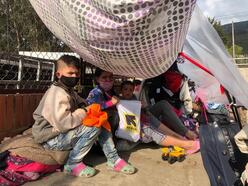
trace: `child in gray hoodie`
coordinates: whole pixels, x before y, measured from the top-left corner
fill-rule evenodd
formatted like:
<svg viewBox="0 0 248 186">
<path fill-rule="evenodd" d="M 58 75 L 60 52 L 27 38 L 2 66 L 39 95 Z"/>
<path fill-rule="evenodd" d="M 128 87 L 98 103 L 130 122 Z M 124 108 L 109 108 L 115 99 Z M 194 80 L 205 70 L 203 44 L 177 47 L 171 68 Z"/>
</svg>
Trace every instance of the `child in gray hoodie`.
<svg viewBox="0 0 248 186">
<path fill-rule="evenodd" d="M 46 92 L 39 104 L 33 115 L 35 122 L 32 128 L 33 135 L 36 142 L 42 144 L 44 148 L 55 150 L 68 150 L 70 151 L 68 159 L 64 167 L 64 171 L 73 175 L 90 177 L 96 174 L 96 170 L 93 168 L 85 165 L 82 161 L 84 157 L 89 151 L 94 143 L 98 138 L 101 146 L 108 161 L 107 164 L 111 169 L 118 172 L 122 172 L 127 174 L 131 174 L 135 172 L 135 168 L 119 157 L 116 150 L 113 142 L 111 133 L 104 128 L 100 128 L 83 126 L 81 123 L 87 113 L 87 107 L 85 107 L 85 101 L 72 89 L 79 82 L 79 59 L 73 56 L 65 55 L 60 57 L 56 64 L 56 75 L 57 79 Z"/>
</svg>

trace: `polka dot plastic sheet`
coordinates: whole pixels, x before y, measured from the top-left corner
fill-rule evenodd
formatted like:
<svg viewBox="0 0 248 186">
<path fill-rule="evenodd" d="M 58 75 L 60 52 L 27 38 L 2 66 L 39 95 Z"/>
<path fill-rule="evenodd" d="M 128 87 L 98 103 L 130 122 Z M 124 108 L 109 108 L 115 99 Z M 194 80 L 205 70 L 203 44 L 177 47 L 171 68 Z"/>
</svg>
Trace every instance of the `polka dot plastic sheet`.
<svg viewBox="0 0 248 186">
<path fill-rule="evenodd" d="M 175 60 L 179 51 L 181 51 L 186 35 L 191 15 L 195 5 L 196 0 L 30 0 L 32 5 L 42 20 L 52 32 L 75 52 L 88 62 L 101 68 L 119 75 L 132 77 L 147 78 L 156 76 L 166 71 Z"/>
</svg>

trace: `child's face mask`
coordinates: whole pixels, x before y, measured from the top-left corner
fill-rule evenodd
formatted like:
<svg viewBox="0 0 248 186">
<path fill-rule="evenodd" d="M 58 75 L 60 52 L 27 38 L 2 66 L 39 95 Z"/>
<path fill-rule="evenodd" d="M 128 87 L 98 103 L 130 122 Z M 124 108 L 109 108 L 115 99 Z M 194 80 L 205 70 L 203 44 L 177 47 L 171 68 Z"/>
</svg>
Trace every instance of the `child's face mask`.
<svg viewBox="0 0 248 186">
<path fill-rule="evenodd" d="M 98 82 L 100 87 L 105 91 L 110 91 L 113 87 L 113 82 L 114 82 L 113 78 L 113 74 L 110 72 L 105 71 L 97 78 L 97 82 Z"/>
<path fill-rule="evenodd" d="M 64 66 L 60 68 L 59 68 L 56 73 L 57 76 L 61 83 L 63 83 L 66 87 L 71 88 L 72 88 L 77 85 L 77 84 L 79 80 L 79 70 L 74 66 Z"/>
<path fill-rule="evenodd" d="M 99 81 L 99 86 L 105 91 L 110 91 L 112 89 L 113 85 L 113 80 L 109 81 Z"/>
<path fill-rule="evenodd" d="M 79 77 L 71 77 L 61 76 L 60 80 L 63 84 L 69 88 L 72 88 L 76 86 L 79 80 Z"/>
</svg>

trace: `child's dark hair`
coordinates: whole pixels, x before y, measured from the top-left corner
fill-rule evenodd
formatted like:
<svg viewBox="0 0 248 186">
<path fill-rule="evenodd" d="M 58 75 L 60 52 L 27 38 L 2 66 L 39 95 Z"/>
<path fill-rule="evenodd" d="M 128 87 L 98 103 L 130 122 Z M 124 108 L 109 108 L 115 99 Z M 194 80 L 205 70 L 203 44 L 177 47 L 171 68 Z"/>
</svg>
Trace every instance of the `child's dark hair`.
<svg viewBox="0 0 248 186">
<path fill-rule="evenodd" d="M 130 81 L 123 81 L 121 85 L 121 89 L 126 85 L 130 85 L 134 87 L 135 86 L 134 82 Z"/>
<path fill-rule="evenodd" d="M 100 77 L 103 72 L 107 72 L 106 71 L 98 67 L 96 67 L 94 75 L 95 77 L 94 81 L 97 86 L 98 84 L 99 83 L 95 80 Z"/>
<path fill-rule="evenodd" d="M 133 82 L 135 86 L 140 85 L 141 85 L 142 81 L 135 79 L 137 80 L 133 80 Z"/>
<path fill-rule="evenodd" d="M 80 69 L 80 59 L 74 56 L 70 55 L 62 55 L 58 60 L 56 64 L 56 69 L 58 69 L 58 63 L 59 61 L 63 61 L 65 64 L 69 66 L 70 65 L 74 66 L 79 69 Z"/>
<path fill-rule="evenodd" d="M 95 74 L 94 72 L 95 77 L 100 77 L 103 72 L 106 72 L 98 67 L 95 69 Z"/>
</svg>

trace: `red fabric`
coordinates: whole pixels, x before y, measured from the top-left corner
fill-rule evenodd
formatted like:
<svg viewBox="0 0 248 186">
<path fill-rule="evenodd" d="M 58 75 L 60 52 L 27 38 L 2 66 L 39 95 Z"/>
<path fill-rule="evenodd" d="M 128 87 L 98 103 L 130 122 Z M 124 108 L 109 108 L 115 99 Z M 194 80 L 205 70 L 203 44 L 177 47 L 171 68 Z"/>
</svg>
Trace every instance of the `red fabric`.
<svg viewBox="0 0 248 186">
<path fill-rule="evenodd" d="M 1 170 L 0 173 L 0 185 L 9 186 L 19 186 L 25 184 L 27 182 L 31 181 L 31 178 L 28 177 L 18 172 L 16 172 L 9 170 Z"/>
<path fill-rule="evenodd" d="M 166 88 L 173 92 L 173 93 L 177 93 L 180 89 L 183 77 L 179 72 L 172 71 L 168 71 L 164 73 L 165 83 Z"/>
<path fill-rule="evenodd" d="M 56 171 L 56 169 L 60 168 L 60 165 L 47 165 L 40 163 L 36 162 L 28 163 L 30 164 L 18 165 L 16 164 L 8 161 L 8 163 L 7 161 L 8 167 L 6 169 L 8 170 L 22 172 L 37 172 L 42 174 L 54 172 Z"/>
<path fill-rule="evenodd" d="M 183 57 L 193 64 L 201 69 L 214 77 L 215 77 L 207 68 L 200 64 L 196 61 L 191 58 L 184 53 L 182 52 L 180 52 L 179 55 Z M 225 89 L 221 84 L 220 86 L 220 90 L 221 94 L 224 94 L 225 93 Z"/>
<path fill-rule="evenodd" d="M 221 84 L 220 87 L 221 94 L 225 94 L 225 89 Z"/>
<path fill-rule="evenodd" d="M 183 113 L 182 110 L 178 109 L 177 110 L 174 106 L 173 108 L 174 113 L 175 112 L 178 117 L 182 116 Z"/>
<path fill-rule="evenodd" d="M 200 64 L 196 61 L 186 55 L 185 53 L 181 52 L 178 54 L 183 57 L 193 64 L 201 69 L 211 75 L 214 76 L 207 68 Z"/>
<path fill-rule="evenodd" d="M 32 180 L 34 180 L 38 179 L 40 174 L 41 175 L 47 173 L 51 173 L 56 171 L 56 169 L 60 168 L 60 165 L 47 165 L 29 160 L 23 157 L 11 155 L 8 155 L 7 159 L 5 160 L 7 164 L 7 166 L 4 170 L 0 170 L 0 185 L 16 186 L 21 185 Z M 38 175 L 35 177 L 28 177 L 26 173 L 24 176 L 24 172 L 35 173 Z"/>
</svg>

